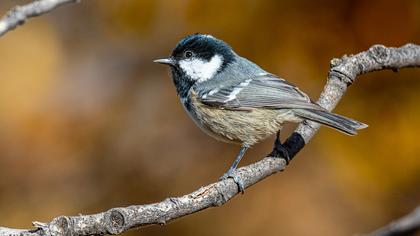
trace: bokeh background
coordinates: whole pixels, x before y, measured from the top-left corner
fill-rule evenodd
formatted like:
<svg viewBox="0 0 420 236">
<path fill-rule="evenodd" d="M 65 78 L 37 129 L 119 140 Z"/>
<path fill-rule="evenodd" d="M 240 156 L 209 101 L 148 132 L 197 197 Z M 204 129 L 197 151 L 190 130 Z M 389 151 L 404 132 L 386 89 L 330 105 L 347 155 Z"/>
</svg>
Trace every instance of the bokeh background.
<svg viewBox="0 0 420 236">
<path fill-rule="evenodd" d="M 253 1 L 249 0 L 209 1 L 84 0 L 79 4 L 68 5 L 33 20 L 0 38 L 0 226 L 28 228 L 32 220 L 47 221 L 56 216 L 95 213 L 113 207 L 156 202 L 170 196 L 183 195 L 214 181 L 228 168 L 238 151 L 238 147 L 218 142 L 202 133 L 183 111 L 166 67 L 152 63 L 153 59 L 169 55 L 175 44 L 185 35 L 198 32 L 212 34 L 230 43 L 238 53 L 256 62 L 268 71 L 288 79 L 316 99 L 324 86 L 331 58 L 362 51 L 374 44 L 400 46 L 408 42 L 420 43 L 420 1 L 389 1 Z M 408 212 L 420 203 L 420 154 L 419 135 L 420 69 L 404 69 L 397 73 L 386 71 L 361 76 L 349 90 L 335 112 L 363 121 L 371 126 L 352 138 L 324 127 L 284 172 L 273 176 L 254 186 L 222 207 L 206 210 L 163 226 L 155 226 L 129 232 L 124 235 L 349 235 L 371 231 Z M 257 161 L 271 150 L 272 139 L 251 148 L 244 159 L 243 165 Z M 20 0 L 0 0 L 0 15 L 15 5 L 29 2 Z M 291 126 L 283 134 L 283 138 L 292 130 Z"/>
</svg>

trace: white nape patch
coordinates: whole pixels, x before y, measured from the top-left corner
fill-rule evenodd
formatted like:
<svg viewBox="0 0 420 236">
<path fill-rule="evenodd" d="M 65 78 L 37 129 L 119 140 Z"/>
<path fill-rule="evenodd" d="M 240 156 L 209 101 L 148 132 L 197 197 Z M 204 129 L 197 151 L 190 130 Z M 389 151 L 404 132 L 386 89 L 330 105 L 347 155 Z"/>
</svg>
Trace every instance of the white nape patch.
<svg viewBox="0 0 420 236">
<path fill-rule="evenodd" d="M 202 35 L 205 37 L 215 39 L 215 37 L 211 35 L 207 34 L 204 34 L 206 35 Z"/>
<path fill-rule="evenodd" d="M 248 79 L 243 82 L 241 82 L 238 86 L 234 88 L 232 92 L 229 94 L 227 98 L 224 102 L 227 102 L 235 99 L 237 95 L 242 89 L 248 85 L 249 85 L 249 84 L 252 80 L 253 79 Z"/>
<path fill-rule="evenodd" d="M 196 58 L 187 59 L 179 61 L 180 67 L 191 79 L 198 81 L 196 82 L 202 82 L 207 80 L 213 77 L 214 75 L 220 68 L 223 63 L 223 59 L 222 56 L 216 54 L 216 55 L 212 57 L 210 61 L 206 61 Z"/>
</svg>

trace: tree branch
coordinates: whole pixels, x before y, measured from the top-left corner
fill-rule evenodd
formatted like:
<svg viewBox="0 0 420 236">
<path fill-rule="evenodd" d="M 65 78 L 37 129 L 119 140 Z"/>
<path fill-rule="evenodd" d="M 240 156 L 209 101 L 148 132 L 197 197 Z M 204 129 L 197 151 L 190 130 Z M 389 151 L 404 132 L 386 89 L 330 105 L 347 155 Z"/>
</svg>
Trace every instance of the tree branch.
<svg viewBox="0 0 420 236">
<path fill-rule="evenodd" d="M 407 215 L 399 219 L 394 221 L 387 225 L 371 233 L 366 235 L 367 236 L 401 236 L 405 235 L 406 236 L 414 234 L 414 232 L 420 229 L 420 207 L 419 205 L 416 209 Z"/>
<path fill-rule="evenodd" d="M 23 235 L 39 236 L 50 235 L 93 235 L 118 234 L 131 229 L 156 224 L 161 225 L 178 218 L 212 207 L 221 206 L 238 194 L 238 188 L 232 179 L 226 179 L 200 188 L 194 192 L 181 197 L 169 198 L 161 202 L 144 205 L 137 205 L 110 209 L 104 212 L 91 215 L 67 216 L 60 216 L 47 223 L 34 222 L 35 230 L 22 230 L 0 227 L 0 236 Z M 374 45 L 368 50 L 352 56 L 344 56 L 339 59 L 332 59 L 327 83 L 318 101 L 320 105 L 329 110 L 333 109 L 345 93 L 348 86 L 352 84 L 358 75 L 380 70 L 389 69 L 396 71 L 402 68 L 420 66 L 420 45 L 408 44 L 399 48 L 390 48 L 380 45 Z M 285 169 L 286 164 L 283 159 L 267 157 L 260 161 L 238 169 L 237 173 L 243 180 L 246 189 L 269 176 Z M 306 121 L 301 123 L 285 142 L 291 156 L 295 156 L 312 138 L 318 131 L 319 125 L 313 122 Z"/>
<path fill-rule="evenodd" d="M 62 5 L 79 1 L 80 0 L 38 0 L 33 2 L 26 5 L 21 6 L 17 6 L 8 12 L 0 21 L 0 37 L 6 33 L 16 28 L 16 27 L 25 23 L 27 19 L 38 16 L 42 15 Z"/>
<path fill-rule="evenodd" d="M 16 229 L 0 227 L 0 236 L 10 236 L 18 235 L 27 236 L 62 235 L 93 235 L 118 234 L 131 229 L 154 224 L 164 224 L 170 221 L 199 211 L 210 207 L 221 206 L 238 194 L 238 188 L 232 179 L 227 179 L 203 187 L 192 193 L 176 198 L 169 198 L 161 202 L 152 204 L 113 208 L 101 213 L 90 215 L 68 216 L 61 216 L 54 218 L 50 223 L 32 222 L 36 229 Z M 353 56 L 345 56 L 340 59 L 332 59 L 327 83 L 318 101 L 319 104 L 329 110 L 334 108 L 346 91 L 348 86 L 352 84 L 358 75 L 378 70 L 391 69 L 396 71 L 401 68 L 420 66 L 420 45 L 408 44 L 399 48 L 388 48 L 381 45 L 375 45 L 368 50 Z M 0 36 L 22 24 L 29 18 L 43 14 L 52 10 L 61 5 L 78 1 L 76 0 L 40 0 L 32 3 L 14 8 L 0 20 Z M 269 176 L 285 169 L 286 165 L 285 160 L 271 157 L 266 157 L 260 161 L 238 169 L 237 174 L 243 179 L 245 188 L 249 187 Z M 312 138 L 318 131 L 319 125 L 313 122 L 306 121 L 301 123 L 284 144 L 288 150 L 292 159 Z"/>
</svg>

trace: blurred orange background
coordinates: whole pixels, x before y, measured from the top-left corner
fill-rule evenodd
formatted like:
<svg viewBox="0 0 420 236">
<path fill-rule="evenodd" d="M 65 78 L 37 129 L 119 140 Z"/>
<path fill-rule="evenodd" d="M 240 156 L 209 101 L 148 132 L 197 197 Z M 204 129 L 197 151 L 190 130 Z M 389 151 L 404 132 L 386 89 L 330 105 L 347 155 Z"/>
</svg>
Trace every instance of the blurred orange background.
<svg viewBox="0 0 420 236">
<path fill-rule="evenodd" d="M 194 125 L 181 106 L 166 67 L 151 63 L 155 59 L 169 55 L 176 43 L 186 35 L 198 32 L 212 34 L 231 44 L 236 51 L 271 72 L 289 80 L 316 99 L 324 86 L 331 58 L 364 51 L 374 44 L 393 46 L 420 42 L 420 1 L 393 1 L 254 1 L 248 0 L 208 1 L 85 0 L 78 4 L 66 5 L 35 19 L 0 38 L 0 226 L 29 228 L 32 220 L 48 221 L 57 216 L 95 213 L 113 207 L 156 202 L 170 196 L 182 195 L 214 181 L 226 171 L 239 150 L 237 146 L 221 143 L 207 136 Z M 383 71 L 361 76 L 349 90 L 335 111 L 369 124 L 369 128 L 352 138 L 325 127 L 282 173 L 273 176 L 254 186 L 222 207 L 206 210 L 178 220 L 162 227 L 155 226 L 129 232 L 124 235 L 349 235 L 371 231 L 410 211 L 420 203 L 420 154 L 419 135 L 420 69 L 404 69 L 398 73 Z M 271 151 L 272 139 L 251 148 L 241 165 L 255 162 Z M 18 0 L 1 0 L 0 15 L 15 5 L 29 2 Z M 283 138 L 293 129 L 291 125 Z"/>
</svg>

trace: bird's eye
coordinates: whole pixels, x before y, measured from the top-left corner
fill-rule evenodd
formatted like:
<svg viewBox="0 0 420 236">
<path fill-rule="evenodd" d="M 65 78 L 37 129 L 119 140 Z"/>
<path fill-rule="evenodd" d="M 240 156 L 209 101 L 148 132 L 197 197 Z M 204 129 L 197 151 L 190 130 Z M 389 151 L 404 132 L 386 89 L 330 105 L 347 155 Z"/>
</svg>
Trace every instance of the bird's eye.
<svg viewBox="0 0 420 236">
<path fill-rule="evenodd" d="M 184 54 L 185 58 L 191 58 L 193 56 L 193 52 L 191 51 L 186 51 Z"/>
</svg>

